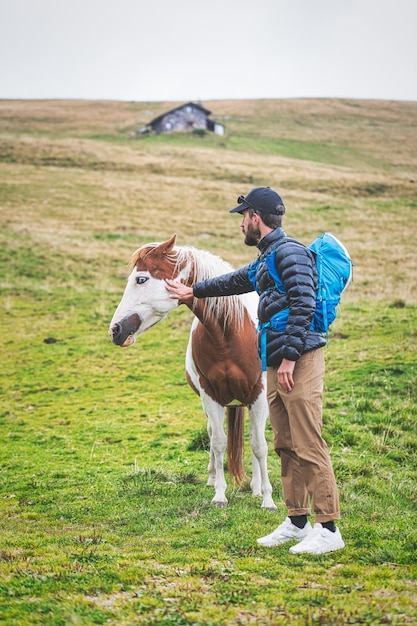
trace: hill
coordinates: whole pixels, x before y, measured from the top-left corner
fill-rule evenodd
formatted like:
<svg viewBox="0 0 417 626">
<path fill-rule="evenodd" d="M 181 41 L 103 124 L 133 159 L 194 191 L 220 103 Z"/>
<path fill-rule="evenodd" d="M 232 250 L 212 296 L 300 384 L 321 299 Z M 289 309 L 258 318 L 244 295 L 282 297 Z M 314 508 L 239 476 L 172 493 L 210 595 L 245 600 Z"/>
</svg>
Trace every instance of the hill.
<svg viewBox="0 0 417 626">
<path fill-rule="evenodd" d="M 88 227 L 93 226 L 97 236 L 115 238 L 129 234 L 139 243 L 145 239 L 160 240 L 177 232 L 179 242 L 208 246 L 238 264 L 250 258 L 251 251 L 242 249 L 237 223 L 226 213 L 238 195 L 257 185 L 269 185 L 280 191 L 288 210 L 285 225 L 290 234 L 308 243 L 322 230 L 334 230 L 349 248 L 355 263 L 355 282 L 346 297 L 350 299 L 370 298 L 416 300 L 414 245 L 408 234 L 416 206 L 416 162 L 415 135 L 417 120 L 417 104 L 404 102 L 317 100 L 220 101 L 204 103 L 226 127 L 226 137 L 179 134 L 149 137 L 134 136 L 135 129 L 170 107 L 174 103 L 130 103 L 75 101 L 0 101 L 0 157 L 7 184 L 1 200 L 13 230 L 19 206 L 15 193 L 17 187 L 25 205 L 25 218 L 35 236 L 38 220 L 42 221 L 39 234 L 48 246 L 48 234 L 65 229 L 65 246 L 78 239 L 78 229 L 86 226 L 84 189 L 88 198 Z M 88 247 L 83 253 L 95 255 L 103 252 L 103 243 Z M 122 249 L 113 245 L 111 253 L 119 255 Z M 29 193 L 18 182 L 22 174 Z"/>
</svg>

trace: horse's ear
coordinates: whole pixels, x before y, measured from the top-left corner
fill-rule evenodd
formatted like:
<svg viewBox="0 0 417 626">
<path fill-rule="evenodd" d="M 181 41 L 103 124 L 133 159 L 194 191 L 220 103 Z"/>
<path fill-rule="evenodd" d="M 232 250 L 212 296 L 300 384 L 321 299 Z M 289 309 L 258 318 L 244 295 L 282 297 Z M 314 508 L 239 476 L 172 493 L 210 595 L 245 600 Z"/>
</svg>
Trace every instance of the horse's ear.
<svg viewBox="0 0 417 626">
<path fill-rule="evenodd" d="M 176 241 L 176 234 L 174 234 L 168 241 L 161 243 L 158 247 L 161 253 L 167 255 L 165 254 L 169 254 L 172 251 Z"/>
</svg>

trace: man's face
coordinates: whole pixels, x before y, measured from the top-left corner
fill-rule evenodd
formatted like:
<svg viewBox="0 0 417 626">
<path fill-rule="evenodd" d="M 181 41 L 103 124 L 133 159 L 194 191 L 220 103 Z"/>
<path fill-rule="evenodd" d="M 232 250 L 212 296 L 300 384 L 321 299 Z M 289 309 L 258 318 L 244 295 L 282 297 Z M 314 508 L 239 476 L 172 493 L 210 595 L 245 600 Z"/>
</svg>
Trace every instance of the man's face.
<svg viewBox="0 0 417 626">
<path fill-rule="evenodd" d="M 259 218 L 255 213 L 251 217 L 248 209 L 243 212 L 243 217 L 241 223 L 241 227 L 242 231 L 245 236 L 244 243 L 249 246 L 256 246 L 261 238 L 261 234 L 258 226 L 258 222 Z"/>
</svg>

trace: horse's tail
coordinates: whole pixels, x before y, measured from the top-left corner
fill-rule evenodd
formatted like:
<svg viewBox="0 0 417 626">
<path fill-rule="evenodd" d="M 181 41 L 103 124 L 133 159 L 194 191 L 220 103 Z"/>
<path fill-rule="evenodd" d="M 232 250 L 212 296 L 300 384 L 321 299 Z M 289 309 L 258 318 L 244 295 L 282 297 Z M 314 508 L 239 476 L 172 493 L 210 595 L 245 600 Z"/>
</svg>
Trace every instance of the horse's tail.
<svg viewBox="0 0 417 626">
<path fill-rule="evenodd" d="M 244 460 L 244 428 L 245 424 L 244 419 L 245 408 L 242 406 L 228 406 L 227 408 L 227 448 L 228 470 L 229 476 L 236 484 L 240 485 L 248 479 L 244 468 L 243 458 Z"/>
</svg>

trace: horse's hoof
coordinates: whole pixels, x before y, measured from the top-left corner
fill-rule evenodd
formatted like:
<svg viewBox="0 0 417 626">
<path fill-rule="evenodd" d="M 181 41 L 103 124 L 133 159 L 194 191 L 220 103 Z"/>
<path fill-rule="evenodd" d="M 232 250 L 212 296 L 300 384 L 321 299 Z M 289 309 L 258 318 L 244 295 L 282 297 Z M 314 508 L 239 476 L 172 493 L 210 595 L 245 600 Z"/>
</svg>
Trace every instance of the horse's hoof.
<svg viewBox="0 0 417 626">
<path fill-rule="evenodd" d="M 228 503 L 223 501 L 213 501 L 213 504 L 218 508 L 226 508 L 228 505 Z"/>
<path fill-rule="evenodd" d="M 277 511 L 277 507 L 275 505 L 271 505 L 267 507 L 262 506 L 263 509 L 269 512 L 275 512 Z"/>
</svg>

